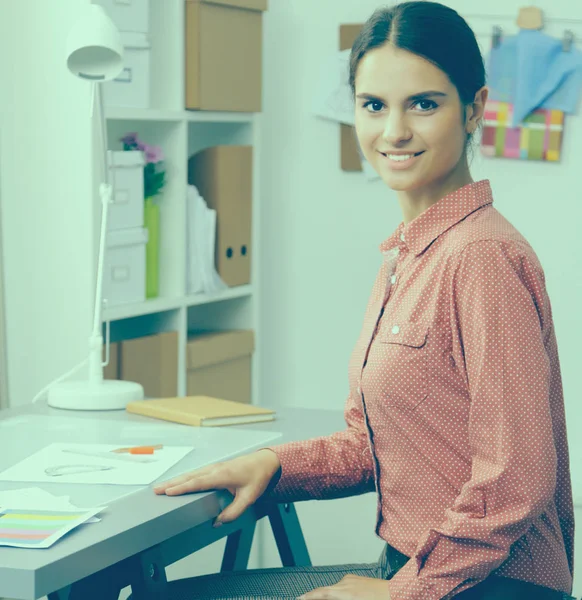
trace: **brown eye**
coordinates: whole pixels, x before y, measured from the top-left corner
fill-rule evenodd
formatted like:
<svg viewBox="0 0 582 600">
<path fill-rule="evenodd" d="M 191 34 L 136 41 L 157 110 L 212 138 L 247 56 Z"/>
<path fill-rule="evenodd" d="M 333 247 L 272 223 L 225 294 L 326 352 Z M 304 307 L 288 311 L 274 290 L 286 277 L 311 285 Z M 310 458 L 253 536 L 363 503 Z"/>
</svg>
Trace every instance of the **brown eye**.
<svg viewBox="0 0 582 600">
<path fill-rule="evenodd" d="M 420 109 L 420 112 L 427 112 L 434 109 L 438 106 L 435 102 L 431 100 L 424 99 L 416 102 L 414 105 Z"/>
<path fill-rule="evenodd" d="M 368 112 L 374 113 L 375 112 L 379 112 L 381 111 L 383 107 L 383 103 L 379 101 L 375 100 L 371 100 L 366 102 L 363 106 L 363 107 L 368 109 Z"/>
</svg>

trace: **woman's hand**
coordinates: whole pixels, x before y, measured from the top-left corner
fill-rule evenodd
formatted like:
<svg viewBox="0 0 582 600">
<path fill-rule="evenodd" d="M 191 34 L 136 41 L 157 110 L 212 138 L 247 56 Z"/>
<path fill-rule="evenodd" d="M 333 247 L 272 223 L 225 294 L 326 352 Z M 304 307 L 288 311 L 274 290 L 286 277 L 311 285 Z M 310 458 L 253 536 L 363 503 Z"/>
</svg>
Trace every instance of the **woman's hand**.
<svg viewBox="0 0 582 600">
<path fill-rule="evenodd" d="M 234 496 L 233 502 L 216 518 L 214 526 L 235 520 L 264 493 L 270 482 L 281 466 L 276 453 L 267 449 L 263 449 L 248 455 L 241 456 L 231 460 L 214 464 L 159 484 L 154 487 L 154 493 L 159 494 L 165 494 L 170 496 L 211 490 L 226 489 Z"/>
<path fill-rule="evenodd" d="M 355 575 L 347 575 L 339 582 L 332 586 L 320 587 L 299 597 L 299 600 L 390 600 L 389 587 L 389 582 L 385 580 L 357 576 Z"/>
</svg>

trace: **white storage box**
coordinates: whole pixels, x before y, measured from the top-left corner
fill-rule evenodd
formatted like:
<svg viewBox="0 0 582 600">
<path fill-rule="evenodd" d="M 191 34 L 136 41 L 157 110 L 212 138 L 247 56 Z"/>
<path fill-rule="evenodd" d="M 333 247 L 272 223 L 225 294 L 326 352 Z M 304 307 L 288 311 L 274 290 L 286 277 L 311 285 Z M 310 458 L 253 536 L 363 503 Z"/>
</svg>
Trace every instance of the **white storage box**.
<svg viewBox="0 0 582 600">
<path fill-rule="evenodd" d="M 109 207 L 108 220 L 108 231 L 144 227 L 144 172 L 145 160 L 144 153 L 140 151 L 109 151 L 108 156 L 110 179 L 113 189 L 113 201 Z"/>
<path fill-rule="evenodd" d="M 122 32 L 121 35 L 124 47 L 124 67 L 118 78 L 103 84 L 103 92 L 104 104 L 109 107 L 150 108 L 150 60 L 151 46 L 147 35 L 142 33 L 134 33 Z"/>
<path fill-rule="evenodd" d="M 149 33 L 149 0 L 97 0 L 96 3 L 102 6 L 120 31 Z"/>
<path fill-rule="evenodd" d="M 107 300 L 107 306 L 111 306 L 131 302 L 140 302 L 145 301 L 146 285 L 146 244 L 148 240 L 148 230 L 143 228 L 113 231 L 107 234 L 107 246 L 104 259 L 103 288 L 103 298 Z"/>
</svg>

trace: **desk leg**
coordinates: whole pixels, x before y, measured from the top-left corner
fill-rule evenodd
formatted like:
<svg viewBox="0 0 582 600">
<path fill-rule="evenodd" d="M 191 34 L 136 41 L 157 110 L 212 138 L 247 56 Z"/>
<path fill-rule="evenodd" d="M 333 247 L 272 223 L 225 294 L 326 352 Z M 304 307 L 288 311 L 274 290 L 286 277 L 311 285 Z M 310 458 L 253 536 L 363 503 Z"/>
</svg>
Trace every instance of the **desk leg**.
<svg viewBox="0 0 582 600">
<path fill-rule="evenodd" d="M 133 558 L 135 561 L 131 579 L 132 597 L 136 600 L 166 600 L 168 597 L 168 592 L 167 579 L 161 549 L 158 547 L 153 547 Z"/>
<path fill-rule="evenodd" d="M 251 523 L 235 532 L 228 535 L 221 568 L 221 572 L 247 570 L 256 525 L 256 521 L 252 521 Z"/>
<path fill-rule="evenodd" d="M 161 552 L 158 547 L 154 547 L 137 555 L 122 561 L 53 593 L 48 594 L 48 600 L 117 600 L 122 589 L 130 584 L 132 588 L 132 599 L 137 600 L 166 600 L 168 597 L 167 580 Z"/>
<path fill-rule="evenodd" d="M 118 600 L 121 589 L 127 584 L 121 582 L 120 578 L 121 572 L 121 564 L 125 565 L 125 560 L 124 562 L 103 570 L 53 593 L 48 593 L 48 600 Z"/>
<path fill-rule="evenodd" d="M 286 504 L 274 504 L 269 508 L 267 512 L 283 566 L 311 566 L 311 562 L 301 527 L 294 505 L 291 502 Z"/>
</svg>

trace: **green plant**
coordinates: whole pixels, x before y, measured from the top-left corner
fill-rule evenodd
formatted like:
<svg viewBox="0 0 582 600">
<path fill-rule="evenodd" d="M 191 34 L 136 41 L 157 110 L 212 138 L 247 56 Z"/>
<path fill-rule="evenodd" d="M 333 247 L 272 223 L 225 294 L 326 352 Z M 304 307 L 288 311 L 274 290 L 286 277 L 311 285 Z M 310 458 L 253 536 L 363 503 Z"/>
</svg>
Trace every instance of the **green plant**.
<svg viewBox="0 0 582 600">
<path fill-rule="evenodd" d="M 146 163 L 144 167 L 144 198 L 157 196 L 161 193 L 166 184 L 166 174 L 163 151 L 159 146 L 150 145 L 146 144 L 140 140 L 136 132 L 131 132 L 122 137 L 120 141 L 122 142 L 124 151 L 143 151 Z"/>
</svg>

